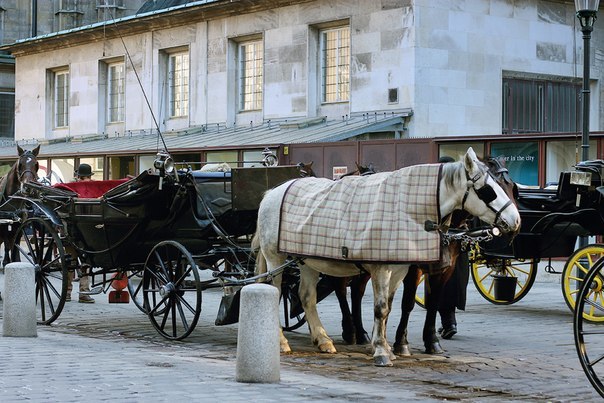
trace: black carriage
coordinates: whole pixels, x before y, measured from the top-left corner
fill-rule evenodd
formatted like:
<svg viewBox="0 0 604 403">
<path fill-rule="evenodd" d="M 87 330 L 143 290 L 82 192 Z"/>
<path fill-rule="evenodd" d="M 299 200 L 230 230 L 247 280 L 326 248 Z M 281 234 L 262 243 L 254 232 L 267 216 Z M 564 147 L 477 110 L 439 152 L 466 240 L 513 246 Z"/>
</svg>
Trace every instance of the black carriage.
<svg viewBox="0 0 604 403">
<path fill-rule="evenodd" d="M 250 249 L 251 237 L 255 231 L 258 205 L 265 191 L 289 179 L 301 176 L 296 166 L 276 167 L 235 168 L 228 172 L 206 172 L 187 170 L 168 173 L 160 161 L 158 170 L 150 169 L 133 178 L 116 181 L 98 181 L 61 184 L 51 187 L 36 183 L 28 183 L 0 207 L 0 219 L 15 232 L 10 253 L 11 261 L 30 261 L 36 268 L 36 294 L 38 323 L 49 324 L 59 317 L 67 297 L 68 277 L 78 271 L 92 280 L 93 293 L 107 292 L 111 286 L 127 280 L 127 287 L 133 303 L 147 315 L 158 332 L 168 339 L 183 339 L 193 331 L 201 313 L 202 291 L 211 288 L 221 288 L 234 294 L 245 284 L 253 281 L 254 261 Z M 237 312 L 221 312 L 217 324 L 231 323 L 237 319 Z"/>
<path fill-rule="evenodd" d="M 598 258 L 604 255 L 604 245 L 597 243 L 582 244 L 577 250 L 578 239 L 604 234 L 604 162 L 600 160 L 583 162 L 577 165 L 573 171 L 561 172 L 558 186 L 554 189 L 520 189 L 516 198 L 522 221 L 520 232 L 510 244 L 509 239 L 497 238 L 487 243 L 482 243 L 470 252 L 470 259 L 472 278 L 480 294 L 487 300 L 495 304 L 512 304 L 522 299 L 531 288 L 537 275 L 538 263 L 543 259 L 549 259 L 549 264 L 545 266 L 548 272 L 562 275 L 561 285 L 564 298 L 570 309 L 574 310 L 577 293 L 583 281 L 583 277 Z M 551 263 L 553 258 L 567 258 L 562 272 L 556 272 Z M 604 320 L 604 314 L 591 315 L 585 312 L 589 319 L 595 321 Z"/>
</svg>

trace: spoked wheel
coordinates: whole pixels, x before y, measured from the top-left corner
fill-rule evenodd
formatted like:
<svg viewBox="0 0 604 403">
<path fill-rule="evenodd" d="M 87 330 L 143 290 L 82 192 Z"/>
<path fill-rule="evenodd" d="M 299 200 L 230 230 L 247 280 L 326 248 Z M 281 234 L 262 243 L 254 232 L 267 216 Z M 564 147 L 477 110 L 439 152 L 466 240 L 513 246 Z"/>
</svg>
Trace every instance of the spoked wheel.
<svg viewBox="0 0 604 403">
<path fill-rule="evenodd" d="M 537 274 L 538 262 L 534 259 L 516 259 L 512 257 L 508 257 L 486 256 L 482 254 L 480 248 L 476 247 L 469 253 L 473 281 L 478 291 L 482 297 L 493 304 L 504 305 L 512 304 L 519 301 L 528 293 L 534 282 Z M 495 298 L 494 283 L 494 276 L 517 277 L 515 294 L 509 301 L 499 300 Z"/>
<path fill-rule="evenodd" d="M 302 309 L 298 294 L 299 282 L 300 282 L 299 271 L 295 270 L 286 270 L 283 274 L 282 279 L 280 303 L 281 307 L 280 322 L 284 331 L 293 331 L 299 328 L 306 322 L 305 315 Z"/>
<path fill-rule="evenodd" d="M 599 259 L 604 256 L 604 244 L 591 244 L 577 250 L 569 258 L 565 264 L 562 274 L 561 286 L 564 298 L 567 305 L 571 311 L 575 311 L 576 297 L 584 281 L 584 277 Z M 590 310 L 583 312 L 585 320 L 596 322 L 604 322 L 604 313 L 594 310 Z"/>
<path fill-rule="evenodd" d="M 415 299 L 416 304 L 421 307 L 425 309 L 425 299 L 426 283 L 425 283 L 427 278 L 425 274 L 423 273 L 422 273 L 419 279 L 416 292 Z"/>
<path fill-rule="evenodd" d="M 37 324 L 50 324 L 58 318 L 64 306 L 67 294 L 68 279 L 63 244 L 57 233 L 48 221 L 39 218 L 30 218 L 23 222 L 16 230 L 11 256 L 11 262 L 29 262 L 35 267 Z"/>
<path fill-rule="evenodd" d="M 150 321 L 157 331 L 167 339 L 176 340 L 181 340 L 187 337 L 194 329 L 198 321 L 201 311 L 201 286 L 197 267 L 190 253 L 180 243 L 173 241 L 162 241 L 152 249 L 145 263 L 143 274 L 143 308 L 147 308 Z"/>
<path fill-rule="evenodd" d="M 131 268 L 128 274 L 128 291 L 130 295 L 132 301 L 137 308 L 143 313 L 148 314 L 149 310 L 145 307 L 143 293 L 143 274 L 144 270 L 140 268 Z M 156 278 L 151 278 L 151 288 L 159 288 Z M 159 314 L 164 313 L 165 307 L 164 305 L 164 309 L 157 309 L 155 314 Z M 153 303 L 157 304 L 156 294 L 151 297 L 154 299 Z"/>
<path fill-rule="evenodd" d="M 576 298 L 576 308 L 574 312 L 574 332 L 575 344 L 579 358 L 584 371 L 590 382 L 599 394 L 604 398 L 604 385 L 602 381 L 604 377 L 604 324 L 585 319 L 588 317 L 604 317 L 604 259 L 599 259 L 591 268 L 584 278 Z"/>
</svg>

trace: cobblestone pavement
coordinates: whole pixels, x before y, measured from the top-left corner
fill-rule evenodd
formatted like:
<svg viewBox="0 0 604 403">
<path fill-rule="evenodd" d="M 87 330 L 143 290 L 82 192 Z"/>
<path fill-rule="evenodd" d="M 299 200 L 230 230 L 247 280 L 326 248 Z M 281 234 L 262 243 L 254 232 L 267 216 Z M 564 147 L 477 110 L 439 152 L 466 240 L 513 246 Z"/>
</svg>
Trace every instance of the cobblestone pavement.
<svg viewBox="0 0 604 403">
<path fill-rule="evenodd" d="M 37 338 L 0 337 L 1 360 L 0 401 L 70 402 L 89 401 L 221 401 L 226 402 L 249 401 L 259 402 L 328 400 L 333 401 L 426 401 L 461 400 L 475 402 L 542 402 L 601 401 L 581 369 L 575 349 L 572 331 L 572 316 L 564 302 L 560 286 L 556 281 L 538 281 L 523 300 L 511 306 L 497 306 L 484 301 L 470 282 L 467 310 L 458 315 L 459 333 L 451 340 L 440 341 L 447 352 L 439 357 L 422 354 L 421 330 L 424 312 L 419 306 L 412 315 L 410 339 L 413 357 L 396 359 L 392 368 L 374 368 L 367 346 L 344 346 L 340 334 L 340 315 L 336 299 L 332 295 L 318 305 L 322 318 L 339 351 L 336 355 L 319 354 L 310 343 L 306 327 L 288 335 L 294 353 L 281 357 L 281 382 L 277 384 L 248 384 L 235 382 L 237 325 L 214 326 L 221 290 L 205 291 L 200 323 L 190 337 L 181 342 L 167 341 L 157 334 L 148 320 L 133 304 L 108 304 L 106 294 L 97 295 L 93 305 L 70 302 L 53 326 L 39 326 Z M 400 289 L 387 331 L 391 342 L 400 316 Z M 365 325 L 370 330 L 372 310 L 370 297 L 366 297 L 364 304 Z"/>
</svg>

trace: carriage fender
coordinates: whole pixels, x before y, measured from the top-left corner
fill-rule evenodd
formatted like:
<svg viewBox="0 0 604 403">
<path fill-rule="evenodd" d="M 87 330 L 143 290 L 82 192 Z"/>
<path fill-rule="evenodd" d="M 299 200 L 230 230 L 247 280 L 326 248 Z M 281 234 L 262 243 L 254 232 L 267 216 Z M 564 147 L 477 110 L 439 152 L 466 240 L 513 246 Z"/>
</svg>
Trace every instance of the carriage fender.
<svg viewBox="0 0 604 403">
<path fill-rule="evenodd" d="M 33 199 L 21 196 L 16 196 L 14 195 L 9 198 L 14 199 L 21 200 L 32 205 L 34 207 L 33 210 L 37 210 L 41 213 L 36 213 L 35 216 L 41 216 L 46 218 L 55 226 L 62 226 L 62 222 L 54 210 L 45 205 L 38 200 Z"/>
</svg>

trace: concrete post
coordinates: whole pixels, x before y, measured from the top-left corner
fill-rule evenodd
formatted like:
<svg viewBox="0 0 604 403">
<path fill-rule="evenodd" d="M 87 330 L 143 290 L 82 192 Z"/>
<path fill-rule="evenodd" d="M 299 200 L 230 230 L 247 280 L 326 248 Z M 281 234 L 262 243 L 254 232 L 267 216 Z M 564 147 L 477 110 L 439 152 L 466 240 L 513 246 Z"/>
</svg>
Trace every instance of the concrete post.
<svg viewBox="0 0 604 403">
<path fill-rule="evenodd" d="M 3 336 L 22 337 L 37 337 L 36 301 L 35 292 L 35 272 L 34 267 L 31 263 L 16 262 L 5 265 L 5 282 L 3 310 Z"/>
<path fill-rule="evenodd" d="M 236 378 L 237 382 L 260 383 L 277 383 L 280 379 L 280 355 L 279 332 L 279 293 L 276 287 L 266 284 L 251 284 L 242 288 L 240 306 L 236 366 Z"/>
</svg>

